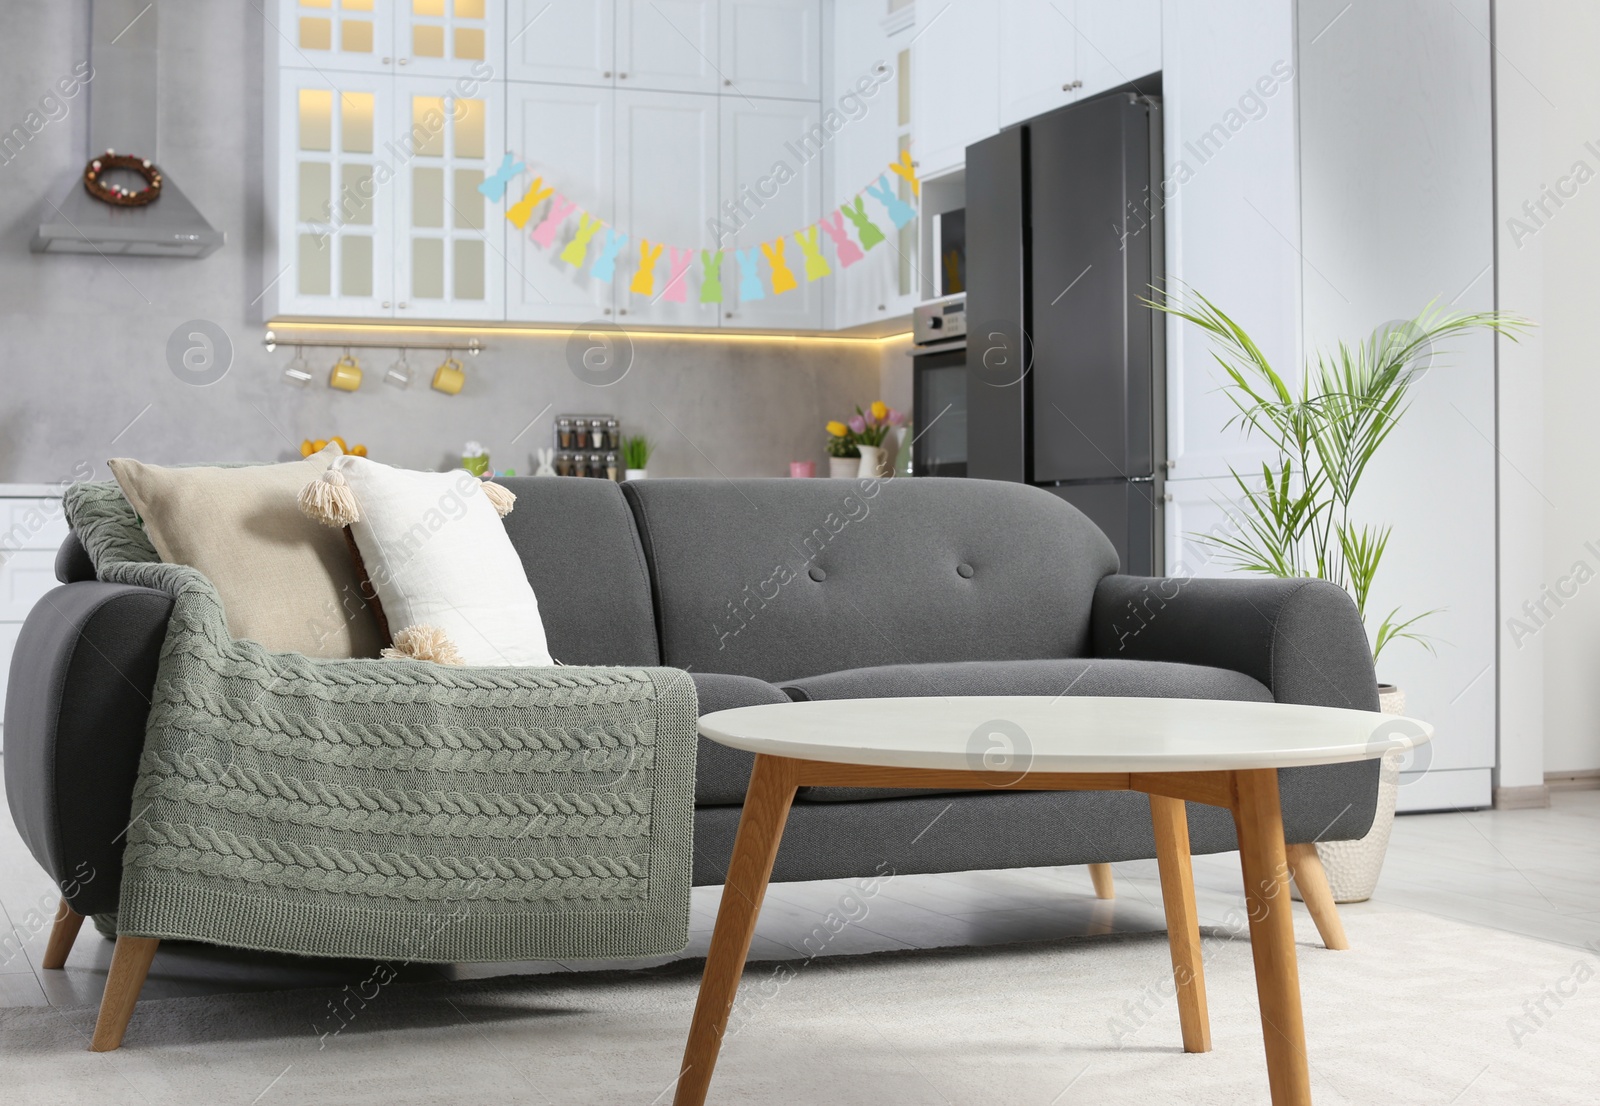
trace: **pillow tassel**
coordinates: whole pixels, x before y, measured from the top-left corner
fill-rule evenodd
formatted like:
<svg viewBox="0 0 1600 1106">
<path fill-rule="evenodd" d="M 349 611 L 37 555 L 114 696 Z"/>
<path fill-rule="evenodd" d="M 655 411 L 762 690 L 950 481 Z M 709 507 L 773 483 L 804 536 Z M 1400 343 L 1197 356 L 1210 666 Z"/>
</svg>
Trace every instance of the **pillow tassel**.
<svg viewBox="0 0 1600 1106">
<path fill-rule="evenodd" d="M 306 485 L 299 494 L 297 502 L 303 514 L 330 527 L 342 528 L 360 519 L 354 494 L 342 473 L 335 469 L 329 469 L 316 479 Z"/>
<path fill-rule="evenodd" d="M 427 661 L 443 665 L 461 666 L 466 662 L 445 631 L 437 626 L 423 624 L 405 628 L 394 635 L 394 646 L 382 650 L 381 656 L 386 659 L 397 659 Z"/>
<path fill-rule="evenodd" d="M 515 494 L 502 485 L 484 478 L 481 483 L 483 491 L 500 516 L 504 517 L 512 511 L 516 498 Z"/>
</svg>

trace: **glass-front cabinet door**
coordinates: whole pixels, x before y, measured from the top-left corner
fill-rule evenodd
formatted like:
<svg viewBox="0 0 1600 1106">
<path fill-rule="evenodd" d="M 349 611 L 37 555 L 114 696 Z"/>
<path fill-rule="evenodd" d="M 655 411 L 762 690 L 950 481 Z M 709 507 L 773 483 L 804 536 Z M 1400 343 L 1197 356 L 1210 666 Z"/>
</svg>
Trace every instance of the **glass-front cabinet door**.
<svg viewBox="0 0 1600 1106">
<path fill-rule="evenodd" d="M 278 0 L 276 26 L 267 28 L 267 34 L 276 40 L 280 66 L 312 69 L 324 72 L 336 70 L 371 73 L 389 73 L 395 66 L 393 13 L 396 0 Z"/>
<path fill-rule="evenodd" d="M 394 50 L 401 75 L 447 76 L 476 75 L 481 79 L 504 75 L 505 0 L 379 0 L 396 4 L 396 41 Z"/>
<path fill-rule="evenodd" d="M 281 81 L 278 99 L 280 150 L 273 185 L 277 194 L 268 206 L 277 248 L 276 271 L 265 274 L 264 298 L 270 298 L 273 313 L 304 315 L 389 316 L 394 301 L 392 235 L 396 194 L 382 141 L 393 132 L 387 79 L 353 74 L 295 71 Z"/>
<path fill-rule="evenodd" d="M 396 101 L 402 124 L 396 151 L 404 163 L 397 175 L 397 298 L 394 311 L 398 318 L 499 319 L 504 315 L 504 199 L 492 200 L 477 187 L 498 167 L 504 148 L 504 85 L 495 81 L 475 84 L 470 95 L 459 94 L 461 82 L 438 78 L 398 77 Z"/>
</svg>

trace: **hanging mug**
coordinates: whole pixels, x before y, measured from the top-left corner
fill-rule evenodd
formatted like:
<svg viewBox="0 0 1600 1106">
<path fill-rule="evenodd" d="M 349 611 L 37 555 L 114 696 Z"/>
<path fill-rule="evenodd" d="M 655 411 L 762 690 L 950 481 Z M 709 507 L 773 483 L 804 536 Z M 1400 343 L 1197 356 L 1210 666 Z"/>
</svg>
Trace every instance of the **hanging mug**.
<svg viewBox="0 0 1600 1106">
<path fill-rule="evenodd" d="M 462 363 L 453 357 L 448 357 L 435 372 L 432 382 L 432 388 L 446 394 L 455 395 L 461 393 L 465 380 Z"/>
<path fill-rule="evenodd" d="M 336 362 L 330 374 L 329 384 L 331 388 L 352 392 L 358 390 L 362 381 L 363 373 L 354 357 L 347 353 Z"/>
</svg>

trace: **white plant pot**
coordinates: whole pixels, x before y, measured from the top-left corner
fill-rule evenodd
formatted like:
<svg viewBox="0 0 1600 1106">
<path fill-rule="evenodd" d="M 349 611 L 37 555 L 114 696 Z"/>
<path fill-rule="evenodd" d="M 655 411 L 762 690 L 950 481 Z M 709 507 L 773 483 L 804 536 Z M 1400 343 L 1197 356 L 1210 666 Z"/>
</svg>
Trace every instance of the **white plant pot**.
<svg viewBox="0 0 1600 1106">
<path fill-rule="evenodd" d="M 1318 842 L 1316 848 L 1325 871 L 1333 899 L 1337 904 L 1367 901 L 1374 892 L 1380 876 L 1396 813 L 1400 768 L 1405 756 L 1400 752 L 1391 752 L 1384 757 L 1381 767 L 1376 811 L 1371 829 L 1361 840 Z M 1399 715 L 1405 712 L 1405 696 L 1403 690 L 1383 683 L 1380 687 L 1380 711 L 1387 714 Z M 1294 898 L 1299 899 L 1297 887 Z"/>
<path fill-rule="evenodd" d="M 625 480 L 638 480 L 647 478 L 648 474 L 648 470 L 643 468 L 637 469 L 630 468 L 625 470 Z"/>
<path fill-rule="evenodd" d="M 829 478 L 855 478 L 860 471 L 861 461 L 860 457 L 829 457 Z"/>
</svg>

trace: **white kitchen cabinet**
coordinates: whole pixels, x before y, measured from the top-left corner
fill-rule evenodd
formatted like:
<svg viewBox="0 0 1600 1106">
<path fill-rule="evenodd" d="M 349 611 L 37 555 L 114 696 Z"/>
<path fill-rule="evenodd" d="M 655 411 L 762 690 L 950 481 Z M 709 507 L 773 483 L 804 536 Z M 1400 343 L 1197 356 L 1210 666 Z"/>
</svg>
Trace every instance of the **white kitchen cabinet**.
<svg viewBox="0 0 1600 1106">
<path fill-rule="evenodd" d="M 269 48 L 277 51 L 280 66 L 325 72 L 340 71 L 385 74 L 394 71 L 395 0 L 302 0 L 277 0 L 275 17 L 268 17 L 267 40 Z"/>
<path fill-rule="evenodd" d="M 1170 479 L 1166 482 L 1165 539 L 1165 563 L 1167 576 L 1212 578 L 1238 574 L 1216 547 L 1198 537 L 1206 534 L 1230 539 L 1241 531 L 1234 520 L 1241 497 L 1241 491 L 1231 477 L 1203 479 Z M 1259 487 L 1260 481 L 1252 481 L 1252 487 Z"/>
<path fill-rule="evenodd" d="M 783 98 L 816 101 L 820 95 L 822 76 L 821 45 L 822 25 L 821 0 L 720 0 L 721 67 L 724 92 L 745 97 Z"/>
<path fill-rule="evenodd" d="M 999 56 L 1005 60 L 998 68 L 999 126 L 1009 125 L 1072 102 L 1078 97 L 1080 53 L 1076 23 L 1078 9 L 1090 0 L 1010 0 L 999 6 Z"/>
<path fill-rule="evenodd" d="M 67 532 L 59 493 L 54 489 L 37 486 L 0 485 L 0 704 L 4 701 L 13 652 L 24 619 L 41 597 L 58 585 L 53 569 L 56 551 Z"/>
<path fill-rule="evenodd" d="M 455 95 L 458 83 L 442 78 L 396 77 L 396 101 L 403 125 L 409 125 L 409 158 L 397 175 L 395 215 L 396 318 L 452 319 L 500 319 L 505 316 L 504 201 L 492 202 L 477 187 L 499 164 L 504 148 L 506 83 L 484 82 L 471 96 Z"/>
<path fill-rule="evenodd" d="M 587 263 L 578 266 L 560 258 L 579 232 L 581 210 L 609 220 L 615 218 L 614 161 L 614 93 L 608 88 L 513 82 L 508 83 L 508 146 L 527 167 L 508 187 L 500 210 L 507 211 L 525 198 L 537 179 L 554 193 L 536 203 L 521 228 L 504 219 L 506 239 L 507 318 L 513 321 L 586 322 L 609 317 L 613 306 L 611 287 L 590 277 Z M 541 246 L 532 238 L 558 200 L 575 207 L 560 223 L 544 232 L 551 245 Z M 584 249 L 586 263 L 598 248 L 591 239 Z"/>
<path fill-rule="evenodd" d="M 719 304 L 699 302 L 702 271 L 701 248 L 714 240 L 708 225 L 715 219 L 719 198 L 718 97 L 621 90 L 616 93 L 616 221 L 638 239 L 629 242 L 613 279 L 617 320 L 623 325 L 651 323 L 713 327 L 719 324 Z M 675 284 L 672 279 L 675 250 L 681 264 L 687 250 L 689 267 Z M 652 251 L 647 269 L 640 275 L 646 247 Z M 734 260 L 725 257 L 723 279 Z"/>
<path fill-rule="evenodd" d="M 399 134 L 393 115 L 395 79 L 380 75 L 283 69 L 267 126 L 270 140 L 267 203 L 269 256 L 262 299 L 267 318 L 277 314 L 320 316 L 381 317 L 394 315 L 394 217 L 405 148 L 390 145 Z"/>
<path fill-rule="evenodd" d="M 1294 73 L 1296 54 L 1294 11 L 1271 0 L 1207 7 L 1169 0 L 1163 6 L 1163 51 L 1166 269 L 1169 280 L 1178 280 L 1208 297 L 1240 324 L 1292 388 L 1299 387 L 1302 281 L 1299 162 Z M 1226 476 L 1230 464 L 1242 471 L 1257 471 L 1268 453 L 1260 439 L 1245 439 L 1235 422 L 1238 410 L 1218 386 L 1225 377 L 1213 360 L 1209 338 L 1196 327 L 1171 317 L 1167 321 L 1168 453 L 1177 479 Z M 1239 113 L 1241 93 L 1262 89 L 1266 110 L 1251 120 Z"/>
<path fill-rule="evenodd" d="M 706 93 L 715 93 L 723 84 L 718 58 L 721 48 L 718 19 L 719 0 L 616 0 L 616 72 L 617 88 Z"/>
<path fill-rule="evenodd" d="M 837 4 L 830 42 L 831 52 L 825 103 L 850 117 L 827 144 L 828 179 L 823 211 L 829 215 L 854 198 L 861 188 L 889 171 L 887 166 L 898 154 L 900 137 L 911 124 L 910 104 L 900 104 L 901 81 L 910 77 L 900 72 L 901 56 L 915 32 L 909 22 L 886 24 L 883 4 Z M 828 312 L 825 325 L 835 330 L 879 322 L 907 314 L 916 298 L 914 280 L 903 295 L 900 286 L 900 258 L 888 241 L 878 245 L 851 266 L 841 266 L 832 241 L 824 238 L 824 251 L 833 269 L 827 288 Z M 887 235 L 894 233 L 876 201 L 869 198 L 866 205 Z M 848 221 L 842 226 L 853 243 L 858 238 Z M 898 189 L 899 178 L 889 177 Z"/>
<path fill-rule="evenodd" d="M 819 122 L 817 105 L 785 100 L 719 97 L 722 221 L 727 233 L 721 243 L 729 252 L 722 263 L 723 325 L 744 328 L 819 328 L 822 324 L 822 289 L 828 279 L 808 280 L 802 251 L 792 234 L 817 222 L 822 214 L 822 158 L 800 159 L 790 147 Z M 793 286 L 782 292 L 774 291 L 774 274 L 780 285 L 792 280 Z M 730 217 L 726 206 L 730 201 L 741 211 Z M 759 288 L 745 274 L 757 273 Z M 745 290 L 757 292 L 757 296 L 742 295 Z"/>
<path fill-rule="evenodd" d="M 1161 0 L 1075 0 L 1077 79 L 1082 84 L 1075 92 L 1080 100 L 1128 83 L 1138 84 L 1139 80 L 1162 69 L 1162 35 Z"/>
<path fill-rule="evenodd" d="M 1000 125 L 997 86 L 1001 67 L 999 22 L 991 5 L 973 0 L 935 0 L 917 5 L 917 26 L 912 53 L 912 67 L 914 151 L 922 176 L 931 176 L 964 165 L 966 146 L 998 131 Z"/>
<path fill-rule="evenodd" d="M 398 72 L 415 76 L 453 76 L 476 75 L 481 79 L 503 72 L 506 18 L 505 0 L 379 0 L 380 6 L 394 5 L 395 40 L 393 47 Z"/>
<path fill-rule="evenodd" d="M 604 87 L 615 85 L 615 16 L 613 0 L 509 0 L 506 27 L 506 76 L 512 81 L 536 81 Z"/>
</svg>

